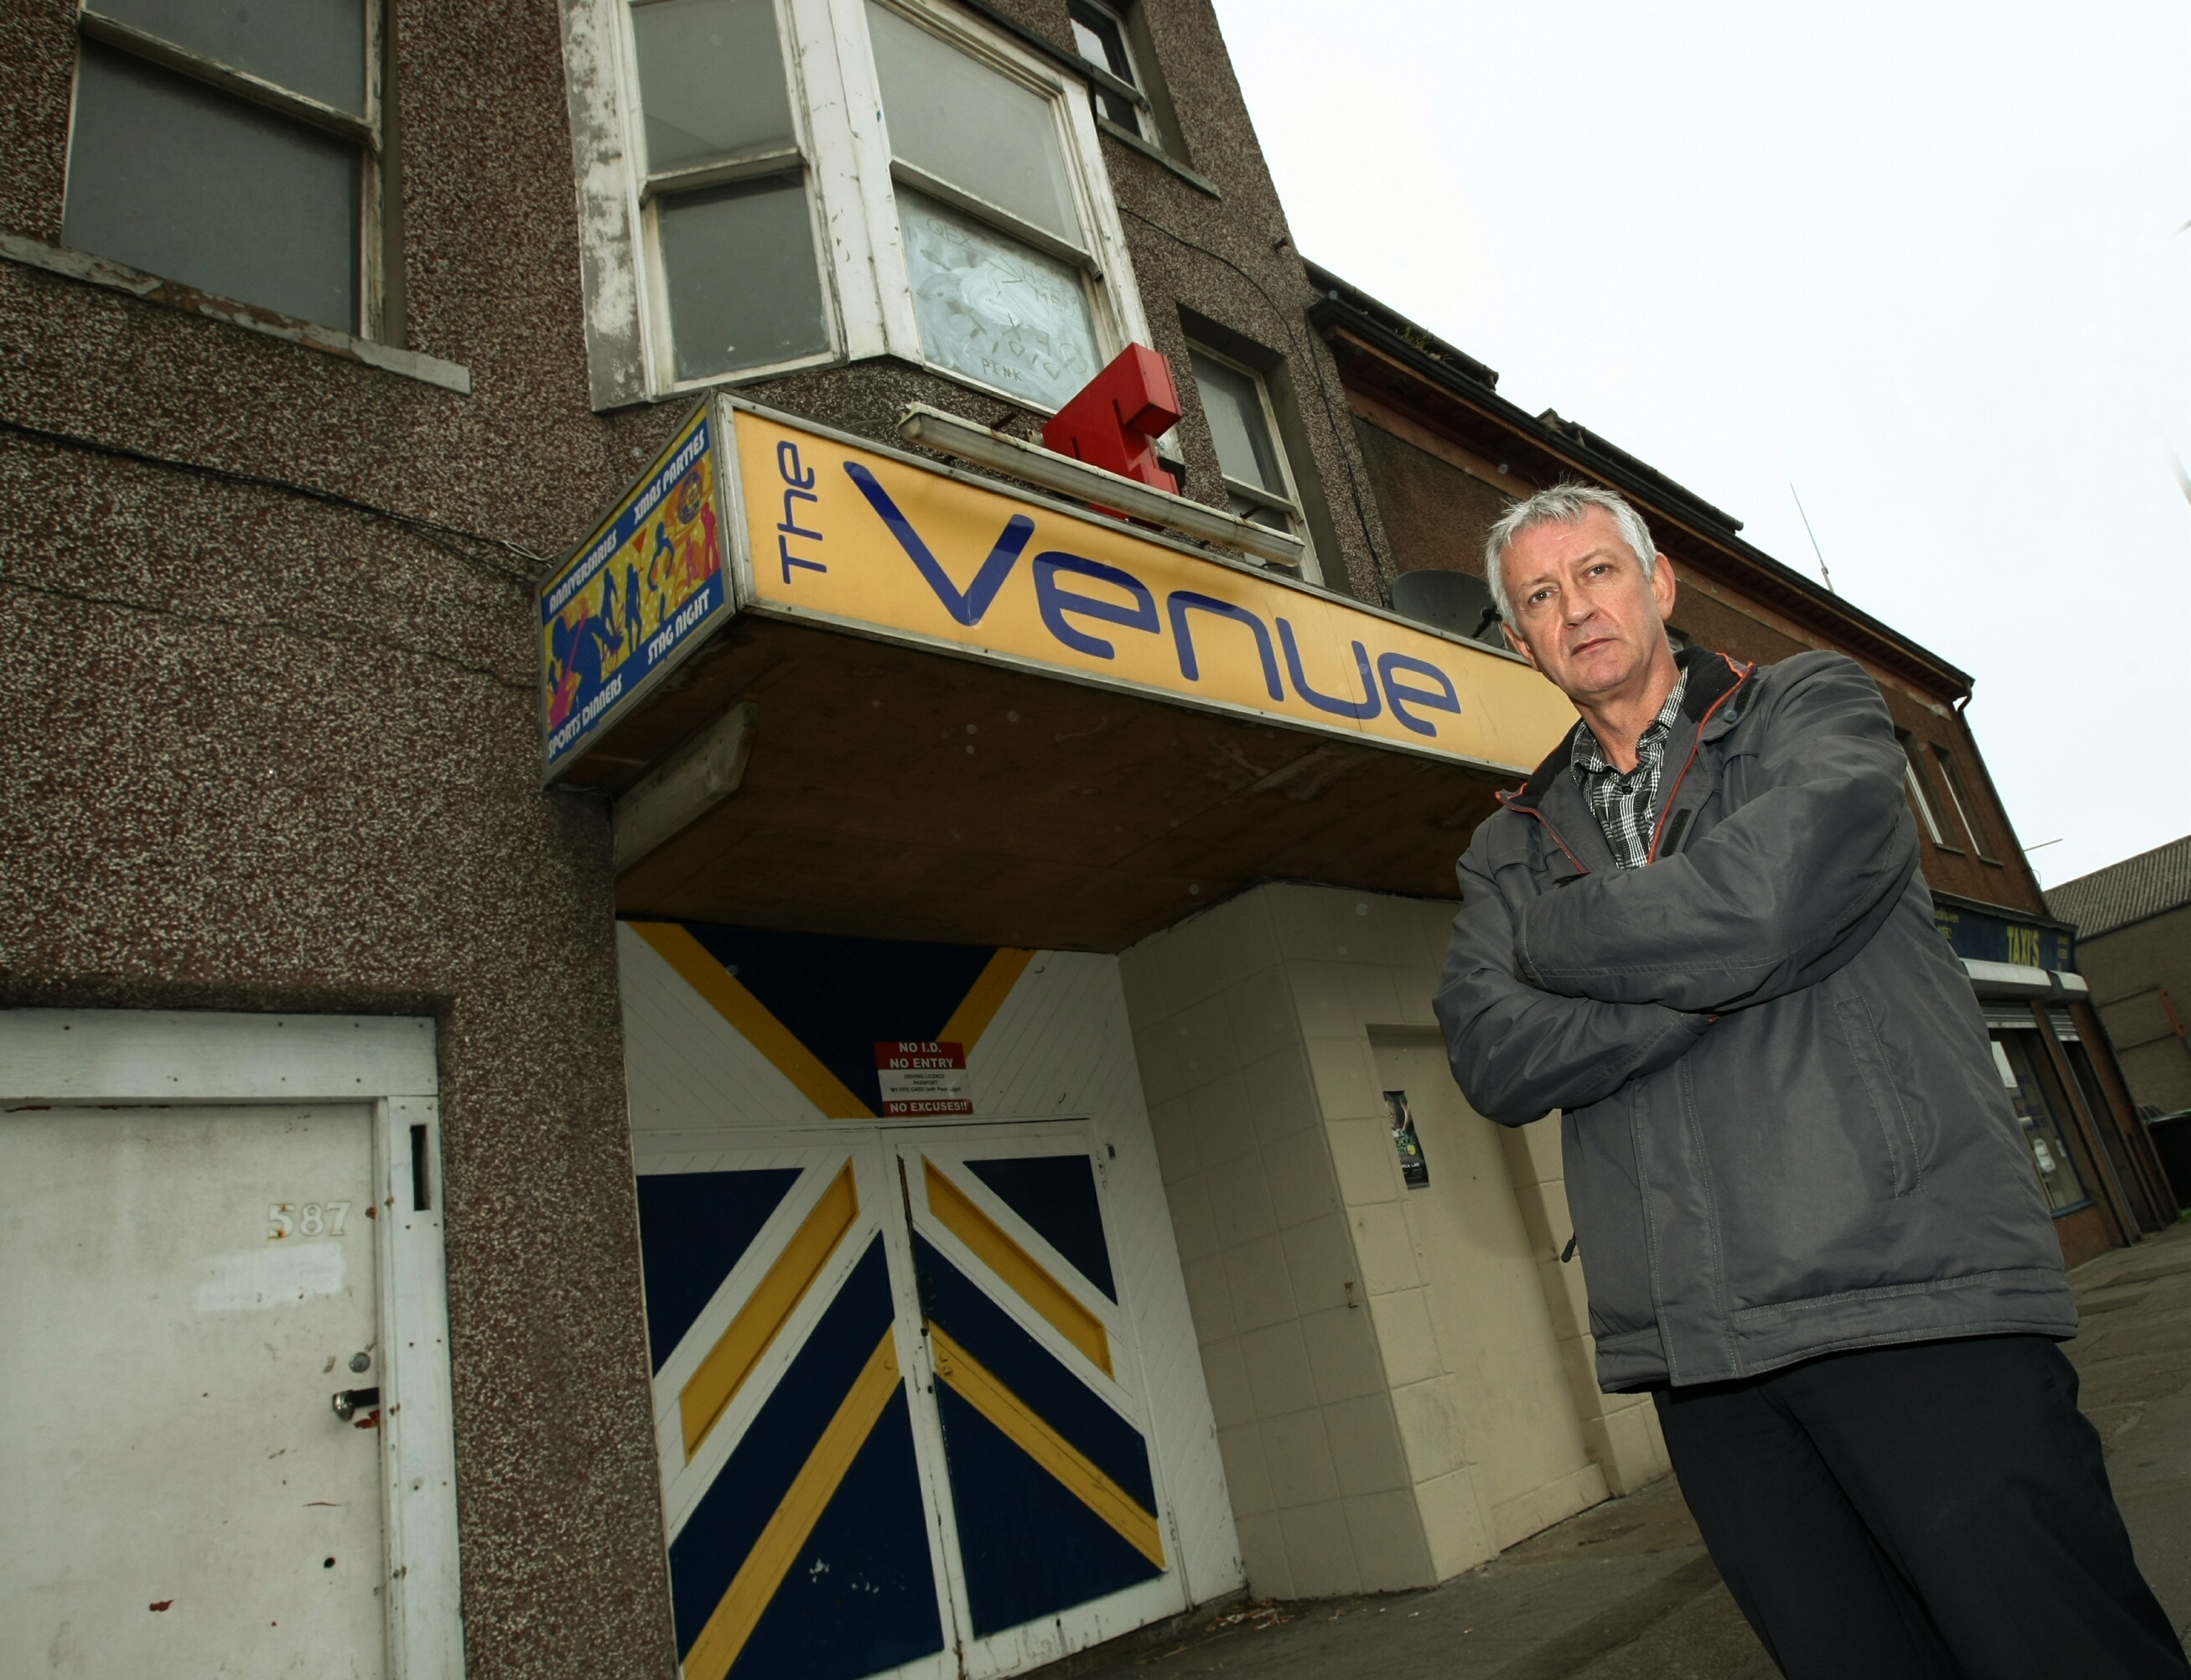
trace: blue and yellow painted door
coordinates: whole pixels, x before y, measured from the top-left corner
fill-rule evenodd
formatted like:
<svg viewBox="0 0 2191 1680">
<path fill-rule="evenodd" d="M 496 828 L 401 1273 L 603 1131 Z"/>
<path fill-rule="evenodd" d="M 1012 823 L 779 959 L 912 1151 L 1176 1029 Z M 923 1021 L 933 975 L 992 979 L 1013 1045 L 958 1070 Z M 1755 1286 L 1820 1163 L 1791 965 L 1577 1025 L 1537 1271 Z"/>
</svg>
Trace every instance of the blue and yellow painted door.
<svg viewBox="0 0 2191 1680">
<path fill-rule="evenodd" d="M 948 1602 L 938 1590 L 933 1502 L 926 1497 L 908 1368 L 918 1357 L 885 1227 L 902 1225 L 896 1192 L 878 1148 L 846 1142 L 732 1152 L 690 1164 L 692 1170 L 642 1173 L 639 1194 L 678 1649 L 687 1680 L 775 1675 L 845 1680 L 879 1673 L 954 1674 L 956 1660 L 946 1661 Z"/>
<path fill-rule="evenodd" d="M 637 1181 L 677 1637 L 686 1680 L 862 1680 L 872 1675 L 975 1676 L 1009 1673 L 1084 1642 L 1069 1623 L 1088 1620 L 1096 1637 L 1180 1607 L 1153 1455 L 1102 1206 L 1101 1170 L 1084 1122 L 1064 1122 L 754 1136 L 737 1148 L 652 1162 Z"/>
<path fill-rule="evenodd" d="M 1170 1565 L 1146 1419 L 1102 1216 L 1100 1165 L 1080 1125 L 978 1129 L 891 1139 L 905 1191 L 921 1314 L 954 1519 L 955 1558 L 970 1637 L 980 1643 L 1164 1578 Z"/>
<path fill-rule="evenodd" d="M 640 1229 L 678 1649 L 687 1680 L 865 1680 L 875 1675 L 979 1680 L 1023 1671 L 1238 1586 L 1240 1574 L 1208 1401 L 1113 959 L 1086 954 L 829 937 L 695 924 L 630 922 L 620 932 Z"/>
</svg>

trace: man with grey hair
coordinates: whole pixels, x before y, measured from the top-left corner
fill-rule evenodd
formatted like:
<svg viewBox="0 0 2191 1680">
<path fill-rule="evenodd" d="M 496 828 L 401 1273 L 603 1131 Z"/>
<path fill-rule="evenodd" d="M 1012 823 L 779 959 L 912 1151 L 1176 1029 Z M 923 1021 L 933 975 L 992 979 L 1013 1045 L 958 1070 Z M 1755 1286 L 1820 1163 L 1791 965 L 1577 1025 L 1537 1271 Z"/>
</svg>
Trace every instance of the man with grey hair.
<svg viewBox="0 0 2191 1680">
<path fill-rule="evenodd" d="M 1879 689 L 1852 658 L 1816 651 L 1761 668 L 1668 641 L 1677 583 L 1636 510 L 1605 489 L 1562 484 L 1514 505 L 1489 534 L 1487 574 L 1515 649 L 1574 702 L 1576 728 L 1475 834 L 1458 868 L 1463 898 L 1435 1004 L 1457 1080 L 1479 1113 L 1512 1126 L 1561 1110 L 1567 1194 L 1586 1279 L 1601 1387 L 1651 1392 L 1681 1486 L 1727 1586 L 1783 1673 L 1824 1680 L 2191 1675 L 2170 1622 L 2139 1574 L 2059 1341 L 2077 1329 L 2051 1219 L 1996 1071 L 1975 994 L 1936 929 L 1903 784 L 1904 759 Z"/>
</svg>

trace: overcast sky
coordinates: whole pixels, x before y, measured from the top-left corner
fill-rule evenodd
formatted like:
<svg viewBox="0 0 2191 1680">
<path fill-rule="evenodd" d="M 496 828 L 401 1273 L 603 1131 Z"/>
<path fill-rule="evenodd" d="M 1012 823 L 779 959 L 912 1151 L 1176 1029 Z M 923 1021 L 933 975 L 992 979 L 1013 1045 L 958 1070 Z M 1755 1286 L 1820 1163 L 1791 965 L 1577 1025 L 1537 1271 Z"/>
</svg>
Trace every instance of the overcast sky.
<svg viewBox="0 0 2191 1680">
<path fill-rule="evenodd" d="M 1817 573 L 1789 486 L 1796 485 L 1840 592 L 1977 678 L 1970 716 L 2023 845 L 2048 886 L 2191 832 L 2191 511 L 2170 451 L 2191 461 L 2191 10 L 2154 4 L 2022 5 L 1493 4 L 1479 0 L 1216 0 L 1240 79 L 1301 251 L 1500 371 L 1503 396 L 1579 420 L 1745 521 L 1745 535 L 1785 563 Z"/>
</svg>

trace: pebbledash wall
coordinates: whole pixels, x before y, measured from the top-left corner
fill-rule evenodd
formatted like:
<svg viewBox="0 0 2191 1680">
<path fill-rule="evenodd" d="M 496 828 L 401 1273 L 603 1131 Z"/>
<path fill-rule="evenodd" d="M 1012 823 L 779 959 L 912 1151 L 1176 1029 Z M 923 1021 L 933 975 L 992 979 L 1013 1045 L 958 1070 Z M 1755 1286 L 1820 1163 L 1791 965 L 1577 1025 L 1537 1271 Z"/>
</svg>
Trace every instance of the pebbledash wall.
<svg viewBox="0 0 2191 1680">
<path fill-rule="evenodd" d="M 591 404 L 562 20 L 554 3 L 385 7 L 402 214 L 389 259 L 402 300 L 391 355 L 325 347 L 212 316 L 193 294 L 133 295 L 60 253 L 79 25 L 73 0 L 26 0 L 0 24 L 0 589 L 14 630 L 0 684 L 0 831 L 10 863 L 0 888 L 0 1001 L 8 1006 L 339 1011 L 433 1017 L 439 1027 L 466 1659 L 471 1676 L 668 1676 L 674 1668 L 641 1302 L 606 806 L 540 790 L 532 579 L 612 498 L 690 407 L 690 397 L 597 413 Z M 1279 351 L 1306 467 L 1348 510 L 1328 531 L 1327 576 L 1340 588 L 1378 592 L 1374 513 L 1344 488 L 1360 470 L 1329 364 L 1300 322 L 1301 273 L 1211 12 L 1198 0 L 1149 0 L 1145 16 L 1194 162 L 1196 181 L 1113 138 L 1102 149 L 1155 341 L 1184 372 L 1183 308 Z M 769 382 L 754 396 L 876 438 L 908 400 L 994 417 L 1002 405 L 925 370 L 880 359 Z M 1054 41 L 1073 39 L 1063 0 L 999 0 L 993 9 Z M 1180 428 L 1192 483 L 1222 498 L 1209 429 L 1196 408 Z"/>
</svg>

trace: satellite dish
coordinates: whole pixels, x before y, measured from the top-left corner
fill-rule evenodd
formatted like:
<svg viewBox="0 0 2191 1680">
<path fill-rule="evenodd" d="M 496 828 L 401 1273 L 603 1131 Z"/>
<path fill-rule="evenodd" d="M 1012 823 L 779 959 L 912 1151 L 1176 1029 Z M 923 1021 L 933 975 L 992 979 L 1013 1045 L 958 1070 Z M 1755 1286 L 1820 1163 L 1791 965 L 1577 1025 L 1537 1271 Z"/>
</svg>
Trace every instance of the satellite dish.
<svg viewBox="0 0 2191 1680">
<path fill-rule="evenodd" d="M 1488 583 L 1469 572 L 1432 567 L 1400 573 L 1392 583 L 1392 607 L 1396 612 L 1430 626 L 1503 650 L 1506 646 Z"/>
</svg>

